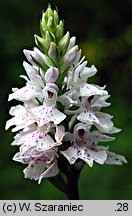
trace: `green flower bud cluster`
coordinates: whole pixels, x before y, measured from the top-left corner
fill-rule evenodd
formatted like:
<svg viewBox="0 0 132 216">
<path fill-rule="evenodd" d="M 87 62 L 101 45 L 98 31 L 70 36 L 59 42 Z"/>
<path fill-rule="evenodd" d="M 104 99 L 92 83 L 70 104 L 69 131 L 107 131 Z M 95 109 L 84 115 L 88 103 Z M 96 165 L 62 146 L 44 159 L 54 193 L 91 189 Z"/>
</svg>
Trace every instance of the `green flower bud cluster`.
<svg viewBox="0 0 132 216">
<path fill-rule="evenodd" d="M 59 60 L 65 53 L 69 44 L 70 40 L 70 35 L 68 31 L 64 36 L 64 23 L 61 19 L 59 22 L 59 18 L 58 13 L 56 10 L 52 10 L 50 5 L 49 5 L 45 13 L 43 12 L 41 21 L 40 22 L 40 29 L 42 37 L 35 35 L 35 41 L 37 46 L 47 55 L 52 59 L 56 62 L 58 58 Z"/>
</svg>

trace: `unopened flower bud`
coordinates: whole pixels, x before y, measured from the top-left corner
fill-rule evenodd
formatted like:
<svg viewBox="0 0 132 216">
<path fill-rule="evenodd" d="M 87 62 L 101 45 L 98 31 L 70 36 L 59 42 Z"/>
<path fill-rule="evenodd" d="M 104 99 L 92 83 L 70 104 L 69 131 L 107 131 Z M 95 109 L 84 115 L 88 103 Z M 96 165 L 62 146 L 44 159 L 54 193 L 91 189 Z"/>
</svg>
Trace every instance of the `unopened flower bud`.
<svg viewBox="0 0 132 216">
<path fill-rule="evenodd" d="M 54 10 L 53 15 L 54 13 L 54 21 L 55 25 L 57 25 L 59 21 L 59 19 L 57 11 Z"/>
<path fill-rule="evenodd" d="M 56 79 L 57 80 L 59 73 L 58 69 L 54 67 L 51 67 L 46 71 L 45 78 L 46 83 L 55 83 Z"/>
<path fill-rule="evenodd" d="M 48 30 L 47 32 L 46 30 L 45 38 L 48 49 L 49 47 L 49 46 L 52 40 L 51 35 Z"/>
<path fill-rule="evenodd" d="M 54 21 L 53 17 L 50 16 L 48 19 L 47 25 L 48 29 L 53 30 L 55 26 L 54 25 Z"/>
<path fill-rule="evenodd" d="M 44 51 L 44 52 L 48 49 L 47 44 L 46 44 L 44 39 L 36 35 L 34 35 L 36 45 L 43 51 Z"/>
<path fill-rule="evenodd" d="M 78 51 L 78 46 L 77 45 L 75 46 L 69 50 L 68 50 L 64 56 L 63 61 L 70 64 L 73 64 L 75 59 L 76 59 L 76 55 Z"/>
<path fill-rule="evenodd" d="M 52 43 L 51 41 L 50 46 L 48 53 L 49 57 L 55 59 L 56 58 L 58 53 L 56 45 L 53 41 Z"/>
<path fill-rule="evenodd" d="M 46 57 L 39 49 L 35 48 L 34 47 L 34 51 L 32 51 L 31 55 L 33 59 L 37 64 L 43 68 L 44 66 L 45 65 L 50 66 L 49 62 Z"/>
<path fill-rule="evenodd" d="M 59 51 L 65 51 L 67 48 L 69 44 L 70 38 L 70 34 L 68 31 L 64 36 L 59 42 L 58 45 Z"/>
<path fill-rule="evenodd" d="M 69 44 L 68 49 L 69 50 L 75 46 L 76 41 L 76 37 L 71 37 L 70 40 Z"/>
<path fill-rule="evenodd" d="M 61 20 L 59 24 L 60 25 L 57 25 L 55 34 L 57 39 L 58 39 L 62 38 L 64 31 L 64 24 Z"/>
<path fill-rule="evenodd" d="M 48 22 L 48 18 L 51 16 L 53 16 L 53 10 L 52 10 L 50 5 L 49 5 L 46 11 L 43 15 L 42 19 L 46 21 L 46 24 Z"/>
<path fill-rule="evenodd" d="M 40 29 L 42 37 L 45 38 L 45 33 L 47 29 L 47 26 L 45 18 L 45 13 L 43 13 L 42 16 L 42 18 L 40 22 Z"/>
<path fill-rule="evenodd" d="M 35 64 L 33 63 L 35 63 L 32 58 L 31 55 L 31 54 L 33 51 L 28 50 L 24 49 L 23 52 L 28 61 L 33 65 L 37 65 Z"/>
</svg>

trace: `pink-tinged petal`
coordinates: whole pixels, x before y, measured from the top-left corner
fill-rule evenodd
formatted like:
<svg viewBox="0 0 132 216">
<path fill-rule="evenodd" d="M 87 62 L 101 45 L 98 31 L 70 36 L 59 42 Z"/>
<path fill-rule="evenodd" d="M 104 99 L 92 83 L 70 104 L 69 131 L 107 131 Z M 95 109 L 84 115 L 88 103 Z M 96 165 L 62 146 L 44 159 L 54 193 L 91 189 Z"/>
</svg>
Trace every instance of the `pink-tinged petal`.
<svg viewBox="0 0 132 216">
<path fill-rule="evenodd" d="M 104 95 L 108 95 L 108 92 L 104 90 L 102 90 L 98 88 L 93 85 L 85 83 L 83 83 L 82 85 L 81 83 L 80 90 L 80 96 L 84 97 L 84 96 L 88 97 L 94 95 L 99 95 L 103 96 Z"/>
<path fill-rule="evenodd" d="M 47 178 L 56 176 L 59 172 L 58 163 L 57 165 L 57 160 L 55 160 L 47 169 L 47 170 L 40 175 L 38 183 L 40 184 L 42 179 L 43 178 Z"/>
<path fill-rule="evenodd" d="M 39 128 L 40 127 L 45 124 L 49 122 L 50 121 L 49 119 L 51 115 L 51 114 L 53 111 L 53 107 L 47 107 L 44 103 L 44 105 L 39 106 L 32 109 L 31 111 L 36 117 Z"/>
<path fill-rule="evenodd" d="M 57 80 L 59 73 L 58 69 L 54 67 L 50 67 L 46 72 L 45 75 L 45 79 L 46 83 L 55 83 L 56 79 Z"/>
<path fill-rule="evenodd" d="M 23 163 L 24 164 L 28 164 L 28 163 L 30 160 L 30 156 L 22 156 L 20 152 L 19 152 L 15 154 L 13 158 L 14 161 Z"/>
<path fill-rule="evenodd" d="M 77 93 L 74 89 L 70 89 L 70 91 L 68 91 L 64 94 L 60 96 L 59 95 L 59 99 L 60 103 L 61 103 L 66 106 L 70 106 L 76 104 L 81 103 L 79 100 Z"/>
<path fill-rule="evenodd" d="M 35 143 L 30 143 L 29 146 L 25 145 L 22 145 L 20 148 L 20 152 L 16 153 L 14 157 L 13 158 L 14 161 L 20 162 L 24 164 L 26 164 L 38 161 L 46 161 L 46 163 L 49 163 L 53 161 L 57 155 L 57 148 L 54 148 L 43 151 L 38 151 L 36 147 L 37 146 L 33 144 Z"/>
<path fill-rule="evenodd" d="M 60 143 L 61 145 L 64 135 L 65 137 L 65 129 L 63 125 L 59 125 L 61 126 L 56 126 L 55 140 L 56 140 L 58 144 Z"/>
<path fill-rule="evenodd" d="M 13 93 L 9 95 L 8 101 L 12 100 L 13 99 L 19 100 L 22 101 L 26 101 L 32 99 L 36 97 L 42 97 L 42 93 L 38 91 L 36 91 L 34 87 L 32 85 L 28 85 L 28 83 L 26 86 L 20 89 L 19 89 Z"/>
<path fill-rule="evenodd" d="M 124 156 L 116 154 L 117 153 L 107 151 L 107 159 L 105 160 L 105 164 L 116 165 L 122 165 L 123 163 L 127 163 L 127 161 Z"/>
<path fill-rule="evenodd" d="M 35 147 L 30 148 L 30 151 L 29 148 L 26 152 L 23 147 L 23 145 L 20 149 L 20 152 L 16 153 L 13 158 L 13 160 L 24 164 L 28 164 L 29 162 L 34 160 L 35 159 L 35 155 L 32 154 L 32 150 L 33 151 Z"/>
</svg>

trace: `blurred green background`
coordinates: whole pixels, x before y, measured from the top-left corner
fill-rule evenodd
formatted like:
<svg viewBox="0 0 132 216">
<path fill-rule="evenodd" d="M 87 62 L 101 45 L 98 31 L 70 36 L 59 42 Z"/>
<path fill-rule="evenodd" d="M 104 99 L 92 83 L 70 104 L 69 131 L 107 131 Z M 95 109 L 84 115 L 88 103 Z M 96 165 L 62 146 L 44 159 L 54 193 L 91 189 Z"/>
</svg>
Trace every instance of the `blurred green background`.
<svg viewBox="0 0 132 216">
<path fill-rule="evenodd" d="M 98 68 L 98 74 L 89 81 L 101 85 L 107 84 L 107 89 L 111 95 L 109 101 L 113 105 L 103 110 L 115 116 L 113 120 L 116 126 L 122 128 L 122 132 L 116 135 L 116 140 L 110 143 L 110 150 L 124 155 L 128 161 L 128 165 L 118 166 L 111 166 L 107 165 L 101 166 L 95 163 L 92 169 L 85 165 L 80 177 L 79 183 L 80 199 L 113 199 L 132 199 L 132 117 L 131 119 L 132 84 L 132 0 L 114 0 L 48 0 L 2 0 L 0 3 L 0 49 L 1 53 L 0 58 L 1 65 L 0 88 L 0 128 L 0 199 L 67 199 L 67 197 L 57 189 L 53 187 L 51 183 L 47 180 L 43 180 L 40 186 L 34 181 L 28 179 L 24 179 L 23 173 L 24 165 L 12 161 L 12 157 L 18 151 L 18 147 L 9 146 L 13 139 L 13 135 L 10 130 L 6 132 L 4 128 L 6 120 L 10 118 L 8 113 L 10 106 L 20 103 L 16 101 L 7 102 L 8 95 L 11 91 L 11 87 L 23 87 L 24 81 L 18 77 L 21 74 L 25 74 L 22 64 L 24 57 L 22 50 L 25 48 L 32 49 L 34 45 L 34 40 L 33 36 L 35 33 L 39 34 L 39 22 L 42 10 L 47 8 L 49 2 L 54 9 L 57 6 L 61 19 L 65 19 L 65 30 L 69 30 L 72 36 L 76 35 L 78 43 L 83 53 L 89 61 L 89 66 L 93 64 Z"/>
</svg>

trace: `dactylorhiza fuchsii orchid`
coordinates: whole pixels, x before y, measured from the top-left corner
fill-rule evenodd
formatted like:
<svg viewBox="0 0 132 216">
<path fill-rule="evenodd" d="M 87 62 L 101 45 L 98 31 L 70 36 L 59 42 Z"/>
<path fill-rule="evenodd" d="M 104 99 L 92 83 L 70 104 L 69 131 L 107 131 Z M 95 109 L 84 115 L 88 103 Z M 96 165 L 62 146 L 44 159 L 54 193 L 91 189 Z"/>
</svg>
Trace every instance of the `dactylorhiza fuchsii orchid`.
<svg viewBox="0 0 132 216">
<path fill-rule="evenodd" d="M 11 107 L 9 114 L 13 116 L 6 124 L 6 129 L 14 125 L 12 132 L 17 132 L 11 145 L 19 145 L 19 152 L 14 155 L 13 160 L 28 165 L 24 170 L 25 178 L 37 180 L 39 184 L 43 178 L 49 178 L 59 189 L 68 194 L 69 199 L 78 199 L 76 184 L 80 173 L 85 163 L 91 168 L 95 162 L 99 164 L 113 164 L 120 165 L 127 162 L 124 157 L 115 153 L 109 151 L 108 148 L 98 144 L 104 142 L 113 141 L 114 137 L 108 136 L 121 130 L 113 126 L 112 116 L 99 110 L 110 105 L 106 100 L 110 97 L 104 87 L 93 84 L 89 84 L 89 78 L 97 73 L 95 66 L 88 67 L 85 57 L 81 57 L 81 51 L 76 44 L 76 37 L 70 37 L 70 32 L 64 33 L 64 22 L 59 19 L 57 10 L 52 10 L 49 4 L 45 13 L 42 14 L 42 18 L 40 23 L 41 37 L 35 35 L 35 42 L 37 46 L 32 50 L 25 50 L 23 51 L 27 60 L 23 62 L 23 66 L 27 75 L 20 76 L 25 79 L 26 83 L 24 87 L 19 89 L 15 88 L 12 89 L 13 93 L 10 94 L 8 100 L 16 100 L 21 101 L 21 105 Z M 65 174 L 67 178 L 67 183 L 65 182 L 61 173 Z M 69 183 L 74 178 L 74 184 Z M 74 194 L 71 193 L 74 188 Z"/>
</svg>

